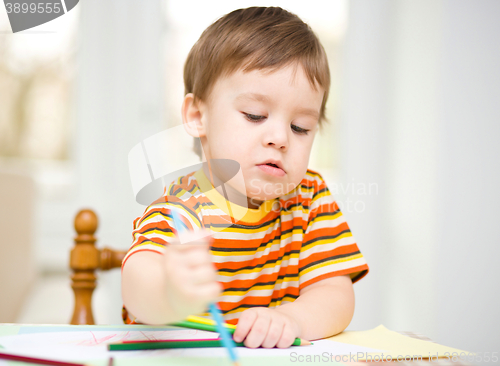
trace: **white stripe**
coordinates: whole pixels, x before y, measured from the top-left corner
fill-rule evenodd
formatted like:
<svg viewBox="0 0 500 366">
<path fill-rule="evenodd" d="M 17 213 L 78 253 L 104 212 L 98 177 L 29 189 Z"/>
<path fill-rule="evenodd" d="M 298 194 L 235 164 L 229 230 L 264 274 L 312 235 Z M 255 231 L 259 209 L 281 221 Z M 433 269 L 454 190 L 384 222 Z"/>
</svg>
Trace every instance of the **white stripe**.
<svg viewBox="0 0 500 366">
<path fill-rule="evenodd" d="M 300 259 L 303 260 L 310 256 L 311 254 L 324 252 L 329 251 L 333 249 L 338 248 L 343 246 L 355 244 L 354 236 L 350 236 L 348 237 L 344 237 L 336 240 L 332 240 L 326 244 L 316 244 L 315 247 L 313 242 L 307 249 L 303 249 L 300 254 Z M 333 242 L 336 246 L 332 246 Z"/>
<path fill-rule="evenodd" d="M 366 262 L 364 258 L 359 258 L 357 259 L 351 260 L 343 262 L 332 264 L 318 268 L 309 272 L 305 274 L 300 277 L 300 282 L 301 284 L 324 274 L 343 270 L 364 265 Z"/>
</svg>

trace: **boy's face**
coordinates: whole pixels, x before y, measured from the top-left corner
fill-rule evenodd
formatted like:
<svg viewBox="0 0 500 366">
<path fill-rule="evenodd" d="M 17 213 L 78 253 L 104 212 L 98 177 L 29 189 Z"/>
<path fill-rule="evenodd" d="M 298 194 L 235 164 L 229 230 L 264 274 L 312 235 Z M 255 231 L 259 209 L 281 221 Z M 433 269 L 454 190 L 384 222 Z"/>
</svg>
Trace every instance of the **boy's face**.
<svg viewBox="0 0 500 366">
<path fill-rule="evenodd" d="M 206 159 L 231 159 L 240 163 L 245 185 L 236 183 L 231 187 L 248 198 L 248 207 L 255 208 L 263 201 L 281 196 L 296 188 L 305 175 L 312 145 L 317 129 L 324 92 L 321 87 L 313 88 L 301 66 L 289 66 L 270 73 L 265 70 L 256 70 L 248 72 L 238 71 L 217 81 L 213 88 L 208 101 L 199 103 L 200 118 L 204 131 L 201 141 Z"/>
</svg>

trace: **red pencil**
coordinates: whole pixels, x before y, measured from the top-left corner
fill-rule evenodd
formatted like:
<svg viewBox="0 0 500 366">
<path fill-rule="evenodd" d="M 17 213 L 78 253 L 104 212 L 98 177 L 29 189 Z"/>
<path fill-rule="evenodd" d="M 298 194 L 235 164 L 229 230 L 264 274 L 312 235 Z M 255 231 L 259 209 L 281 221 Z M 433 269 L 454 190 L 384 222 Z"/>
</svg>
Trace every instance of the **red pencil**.
<svg viewBox="0 0 500 366">
<path fill-rule="evenodd" d="M 18 355 L 4 353 L 0 353 L 0 359 L 24 362 L 30 363 L 47 365 L 56 366 L 86 366 L 85 364 L 69 362 L 58 361 L 46 359 L 36 358 Z"/>
</svg>

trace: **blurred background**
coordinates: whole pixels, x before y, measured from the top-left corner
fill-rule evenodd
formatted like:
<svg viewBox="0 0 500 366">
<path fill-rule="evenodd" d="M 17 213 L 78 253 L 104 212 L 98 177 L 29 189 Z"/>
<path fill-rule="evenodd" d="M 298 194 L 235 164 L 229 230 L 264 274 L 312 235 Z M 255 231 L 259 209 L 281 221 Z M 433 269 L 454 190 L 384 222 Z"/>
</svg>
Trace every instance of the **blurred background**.
<svg viewBox="0 0 500 366">
<path fill-rule="evenodd" d="M 73 221 L 77 210 L 89 206 L 99 214 L 98 244 L 126 250 L 131 242 L 132 221 L 145 209 L 134 201 L 126 159 L 131 148 L 149 136 L 181 123 L 180 108 L 183 98 L 182 65 L 191 47 L 209 24 L 234 9 L 251 6 L 281 6 L 299 15 L 316 32 L 328 53 L 332 77 L 332 88 L 327 108 L 329 121 L 317 137 L 309 166 L 322 173 L 339 203 L 370 266 L 370 274 L 356 285 L 356 313 L 348 330 L 363 330 L 383 324 L 390 329 L 419 332 L 442 344 L 474 352 L 500 351 L 499 274 L 495 274 L 500 251 L 499 213 L 500 201 L 500 46 L 500 1 L 432 0 L 393 1 L 387 0 L 283 1 L 109 1 L 85 0 L 69 13 L 53 21 L 17 34 L 12 34 L 4 6 L 0 6 L 0 252 L 0 322 L 45 323 L 69 323 L 73 306 L 68 266 L 74 234 Z M 120 272 L 100 274 L 93 305 L 95 318 L 98 324 L 121 323 Z"/>
</svg>

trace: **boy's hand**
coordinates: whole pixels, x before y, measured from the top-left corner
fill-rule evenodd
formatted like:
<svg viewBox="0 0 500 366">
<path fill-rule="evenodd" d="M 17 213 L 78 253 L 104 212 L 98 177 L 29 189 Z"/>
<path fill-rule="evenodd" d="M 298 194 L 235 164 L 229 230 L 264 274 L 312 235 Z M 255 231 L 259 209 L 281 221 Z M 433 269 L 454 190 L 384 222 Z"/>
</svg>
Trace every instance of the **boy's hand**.
<svg viewBox="0 0 500 366">
<path fill-rule="evenodd" d="M 167 295 L 171 309 L 180 319 L 184 319 L 189 315 L 200 313 L 206 310 L 209 303 L 216 301 L 222 290 L 222 285 L 216 281 L 217 275 L 217 271 L 213 263 L 209 250 L 209 237 L 197 239 L 186 244 L 181 244 L 177 239 L 166 247 L 164 254 L 164 261 L 165 281 L 167 289 Z M 189 236 L 194 233 L 185 233 L 183 236 L 183 242 L 189 241 Z"/>
<path fill-rule="evenodd" d="M 264 307 L 257 307 L 244 310 L 239 319 L 237 327 L 233 337 L 236 342 L 240 342 L 244 341 L 245 346 L 252 348 L 256 348 L 261 346 L 265 348 L 271 348 L 275 347 L 282 348 L 287 348 L 291 346 L 294 341 L 300 334 L 300 328 L 297 322 L 288 315 L 276 309 L 272 309 Z"/>
</svg>

